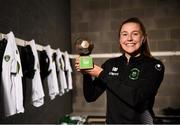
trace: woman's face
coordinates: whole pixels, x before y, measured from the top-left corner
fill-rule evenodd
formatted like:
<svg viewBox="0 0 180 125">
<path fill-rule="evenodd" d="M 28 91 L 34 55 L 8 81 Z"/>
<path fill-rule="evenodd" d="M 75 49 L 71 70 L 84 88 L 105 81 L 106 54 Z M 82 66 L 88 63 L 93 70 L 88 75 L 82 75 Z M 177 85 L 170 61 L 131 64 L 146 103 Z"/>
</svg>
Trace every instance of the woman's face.
<svg viewBox="0 0 180 125">
<path fill-rule="evenodd" d="M 122 27 L 120 33 L 120 44 L 125 53 L 126 54 L 130 55 L 134 55 L 134 54 L 136 55 L 140 53 L 140 51 L 139 51 L 142 44 L 142 42 L 144 38 L 144 37 L 139 24 L 131 22 L 127 23 L 125 23 Z"/>
</svg>

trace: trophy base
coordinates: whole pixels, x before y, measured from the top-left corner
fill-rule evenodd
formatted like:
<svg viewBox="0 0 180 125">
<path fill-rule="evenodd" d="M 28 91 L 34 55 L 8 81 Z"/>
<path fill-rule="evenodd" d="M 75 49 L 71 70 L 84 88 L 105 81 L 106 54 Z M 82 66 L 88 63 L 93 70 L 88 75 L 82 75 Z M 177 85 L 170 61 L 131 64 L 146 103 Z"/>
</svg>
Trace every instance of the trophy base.
<svg viewBox="0 0 180 125">
<path fill-rule="evenodd" d="M 93 58 L 90 56 L 80 56 L 80 69 L 92 69 L 93 67 Z"/>
</svg>

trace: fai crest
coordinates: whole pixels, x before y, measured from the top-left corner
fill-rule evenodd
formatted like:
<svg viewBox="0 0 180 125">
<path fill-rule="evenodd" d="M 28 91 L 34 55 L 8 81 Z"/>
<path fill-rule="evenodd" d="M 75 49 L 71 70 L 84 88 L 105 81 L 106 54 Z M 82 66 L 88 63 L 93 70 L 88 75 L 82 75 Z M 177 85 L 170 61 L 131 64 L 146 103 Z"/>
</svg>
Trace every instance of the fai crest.
<svg viewBox="0 0 180 125">
<path fill-rule="evenodd" d="M 140 70 L 136 68 L 134 68 L 130 70 L 129 78 L 133 80 L 137 80 L 139 78 L 139 74 Z"/>
</svg>

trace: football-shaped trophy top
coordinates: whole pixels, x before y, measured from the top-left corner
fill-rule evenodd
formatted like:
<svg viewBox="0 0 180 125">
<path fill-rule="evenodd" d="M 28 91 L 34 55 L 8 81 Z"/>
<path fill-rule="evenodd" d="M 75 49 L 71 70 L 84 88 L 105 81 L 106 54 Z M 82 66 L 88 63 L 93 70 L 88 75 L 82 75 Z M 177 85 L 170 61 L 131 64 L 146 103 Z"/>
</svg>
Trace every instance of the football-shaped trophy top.
<svg viewBox="0 0 180 125">
<path fill-rule="evenodd" d="M 81 55 L 87 55 L 91 54 L 92 50 L 94 47 L 93 43 L 91 43 L 93 42 L 85 38 L 79 38 L 75 41 L 76 51 Z"/>
</svg>

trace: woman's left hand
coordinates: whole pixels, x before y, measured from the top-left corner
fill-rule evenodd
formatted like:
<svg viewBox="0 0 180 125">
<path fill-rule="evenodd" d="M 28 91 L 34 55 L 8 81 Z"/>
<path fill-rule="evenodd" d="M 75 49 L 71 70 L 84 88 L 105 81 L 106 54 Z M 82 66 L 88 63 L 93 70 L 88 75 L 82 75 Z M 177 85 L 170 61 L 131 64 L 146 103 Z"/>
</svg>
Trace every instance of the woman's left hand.
<svg viewBox="0 0 180 125">
<path fill-rule="evenodd" d="M 98 75 L 104 70 L 102 68 L 96 65 L 94 65 L 93 69 L 85 70 L 83 71 L 90 75 L 96 77 L 100 76 Z"/>
</svg>

